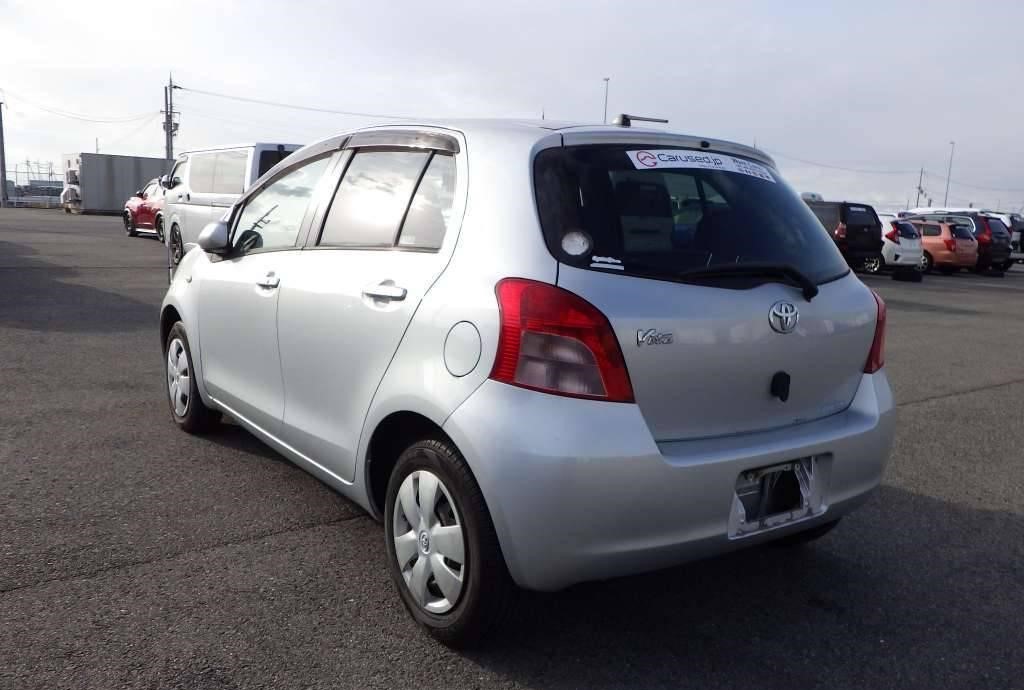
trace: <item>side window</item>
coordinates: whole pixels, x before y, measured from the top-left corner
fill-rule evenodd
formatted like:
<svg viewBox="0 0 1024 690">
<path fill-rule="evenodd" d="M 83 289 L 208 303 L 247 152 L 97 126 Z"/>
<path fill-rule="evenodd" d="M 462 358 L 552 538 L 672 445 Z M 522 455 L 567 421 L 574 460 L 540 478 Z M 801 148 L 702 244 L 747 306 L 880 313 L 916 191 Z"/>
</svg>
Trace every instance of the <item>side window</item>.
<svg viewBox="0 0 1024 690">
<path fill-rule="evenodd" d="M 450 223 L 455 190 L 456 168 L 454 156 L 434 154 L 416 190 L 403 223 L 398 244 L 401 247 L 435 250 L 440 248 Z"/>
<path fill-rule="evenodd" d="M 143 198 L 149 198 L 153 195 L 157 188 L 155 184 L 151 183 L 145 187 L 143 191 Z"/>
<path fill-rule="evenodd" d="M 430 153 L 423 151 L 359 151 L 354 155 L 339 185 L 328 213 L 318 244 L 322 246 L 394 246 L 401 221 L 409 205 L 411 196 Z"/>
<path fill-rule="evenodd" d="M 191 172 L 189 180 L 189 185 L 191 193 L 207 193 L 212 192 L 216 157 L 215 153 L 194 154 L 191 159 Z"/>
<path fill-rule="evenodd" d="M 941 236 L 941 230 L 940 226 L 931 224 L 927 224 L 923 226 L 923 236 Z"/>
<path fill-rule="evenodd" d="M 326 156 L 308 163 L 279 177 L 248 200 L 240 213 L 233 235 L 233 245 L 238 253 L 246 253 L 256 250 L 283 249 L 293 247 L 309 202 L 318 182 L 326 171 L 330 158 Z"/>
<path fill-rule="evenodd" d="M 279 150 L 265 150 L 260 152 L 259 156 L 257 177 L 261 177 L 265 174 L 275 165 L 293 152 L 284 150 Z"/>
<path fill-rule="evenodd" d="M 213 193 L 220 194 L 232 194 L 239 195 L 244 191 L 246 170 L 248 157 L 248 151 L 244 150 L 221 151 L 216 154 L 216 158 L 212 188 Z"/>
<path fill-rule="evenodd" d="M 183 183 L 187 182 L 188 164 L 188 159 L 184 159 L 178 161 L 172 170 L 169 176 L 170 181 L 177 177 Z"/>
</svg>

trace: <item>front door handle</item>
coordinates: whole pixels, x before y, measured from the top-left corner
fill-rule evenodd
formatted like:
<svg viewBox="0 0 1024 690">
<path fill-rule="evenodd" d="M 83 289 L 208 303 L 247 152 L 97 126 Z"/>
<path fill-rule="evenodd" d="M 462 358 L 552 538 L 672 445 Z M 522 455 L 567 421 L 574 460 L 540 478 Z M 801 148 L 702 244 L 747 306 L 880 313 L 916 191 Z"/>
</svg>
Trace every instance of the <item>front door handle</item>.
<svg viewBox="0 0 1024 690">
<path fill-rule="evenodd" d="M 362 294 L 367 297 L 375 299 L 393 301 L 399 301 L 404 300 L 407 294 L 407 290 L 388 282 L 381 283 L 370 286 L 363 289 Z"/>
<path fill-rule="evenodd" d="M 257 282 L 258 286 L 265 289 L 273 289 L 278 287 L 280 283 L 280 280 L 273 271 L 269 271 L 264 278 Z"/>
</svg>

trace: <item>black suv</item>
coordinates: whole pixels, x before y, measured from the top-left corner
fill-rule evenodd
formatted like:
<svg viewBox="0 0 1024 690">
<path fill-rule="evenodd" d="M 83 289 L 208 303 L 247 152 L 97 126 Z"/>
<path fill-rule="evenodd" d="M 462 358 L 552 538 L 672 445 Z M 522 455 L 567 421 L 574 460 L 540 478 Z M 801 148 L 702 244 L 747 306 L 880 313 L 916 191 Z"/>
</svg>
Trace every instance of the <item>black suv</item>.
<svg viewBox="0 0 1024 690">
<path fill-rule="evenodd" d="M 855 269 L 877 270 L 881 263 L 881 251 L 883 246 L 881 222 L 872 206 L 863 203 L 804 200 L 834 240 L 849 265 Z"/>
</svg>

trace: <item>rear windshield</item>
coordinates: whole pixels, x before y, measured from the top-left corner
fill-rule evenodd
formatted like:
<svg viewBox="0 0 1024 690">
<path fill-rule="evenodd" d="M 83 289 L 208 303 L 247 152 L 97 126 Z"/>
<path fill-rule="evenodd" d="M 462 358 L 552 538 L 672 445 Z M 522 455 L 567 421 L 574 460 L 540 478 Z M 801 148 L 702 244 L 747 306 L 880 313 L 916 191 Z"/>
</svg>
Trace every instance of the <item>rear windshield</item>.
<svg viewBox="0 0 1024 690">
<path fill-rule="evenodd" d="M 847 226 L 865 226 L 878 225 L 879 223 L 874 211 L 870 206 L 858 205 L 848 205 L 846 208 L 846 221 Z"/>
<path fill-rule="evenodd" d="M 558 260 L 580 266 L 671 279 L 680 272 L 743 263 L 790 264 L 818 283 L 844 275 L 849 269 L 832 240 L 806 204 L 773 170 L 748 160 L 717 153 L 680 149 L 638 150 L 637 146 L 599 145 L 546 149 L 535 159 L 535 186 L 540 219 L 549 249 Z"/>
<path fill-rule="evenodd" d="M 954 237 L 960 239 L 975 239 L 969 226 L 961 225 L 951 225 L 951 231 Z"/>
<path fill-rule="evenodd" d="M 1000 218 L 988 217 L 986 219 L 992 232 L 996 234 L 1003 233 L 1009 234 L 1009 231 L 1007 227 Z"/>
<path fill-rule="evenodd" d="M 893 223 L 898 232 L 899 237 L 906 239 L 917 239 L 919 235 L 915 227 L 910 223 L 906 221 L 898 221 Z"/>
</svg>

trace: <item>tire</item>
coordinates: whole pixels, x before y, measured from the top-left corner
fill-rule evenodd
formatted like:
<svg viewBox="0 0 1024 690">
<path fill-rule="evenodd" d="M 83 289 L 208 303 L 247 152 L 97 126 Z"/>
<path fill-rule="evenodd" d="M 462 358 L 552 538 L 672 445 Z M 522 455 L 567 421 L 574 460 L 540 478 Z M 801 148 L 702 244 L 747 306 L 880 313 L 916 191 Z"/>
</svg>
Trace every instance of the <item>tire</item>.
<svg viewBox="0 0 1024 690">
<path fill-rule="evenodd" d="M 184 253 L 183 242 L 180 234 L 180 230 L 177 224 L 171 225 L 170 242 L 172 265 L 177 266 L 180 262 Z"/>
<path fill-rule="evenodd" d="M 1006 260 L 1002 265 L 1001 269 L 1005 272 L 1005 271 L 1009 271 L 1013 266 L 1014 265 L 1014 261 L 1010 260 Z"/>
<path fill-rule="evenodd" d="M 192 434 L 202 434 L 215 427 L 220 420 L 220 412 L 208 408 L 203 402 L 200 396 L 193 366 L 193 360 L 185 330 L 181 322 L 176 322 L 170 331 L 164 344 L 164 365 L 170 411 L 174 422 L 185 431 Z"/>
<path fill-rule="evenodd" d="M 450 441 L 440 438 L 428 438 L 412 444 L 398 459 L 387 488 L 385 512 L 385 537 L 389 571 L 404 605 L 416 622 L 441 643 L 453 647 L 467 647 L 479 643 L 498 628 L 511 611 L 518 591 L 507 570 L 495 529 L 481 491 L 463 457 Z M 420 492 L 425 482 L 438 481 L 433 508 L 421 513 Z M 447 586 L 444 590 L 436 577 L 445 568 Z M 441 547 L 438 528 L 447 528 L 448 537 Z M 419 595 L 413 594 L 414 582 L 421 573 Z M 398 557 L 399 543 L 403 543 L 401 564 Z M 452 534 L 461 535 L 457 542 L 452 539 Z"/>
<path fill-rule="evenodd" d="M 65 206 L 63 210 L 64 210 L 65 214 L 71 214 L 71 210 L 70 207 L 66 206 Z"/>
<path fill-rule="evenodd" d="M 783 537 L 771 543 L 774 546 L 785 548 L 790 548 L 802 546 L 810 543 L 824 536 L 833 530 L 840 523 L 841 517 L 831 522 L 825 523 L 800 532 Z"/>
<path fill-rule="evenodd" d="M 880 255 L 868 258 L 863 261 L 862 268 L 864 272 L 872 275 L 881 273 L 885 267 L 885 263 L 884 258 Z"/>
<path fill-rule="evenodd" d="M 162 244 L 164 241 L 163 219 L 162 216 L 157 216 L 154 222 L 154 229 L 156 233 L 157 238 Z"/>
<path fill-rule="evenodd" d="M 933 258 L 928 252 L 924 252 L 923 257 L 923 261 L 922 266 L 923 272 L 931 272 L 934 268 L 934 263 Z"/>
<path fill-rule="evenodd" d="M 130 237 L 137 237 L 137 232 L 133 217 L 129 211 L 125 210 L 123 214 L 123 221 L 126 234 Z"/>
</svg>

